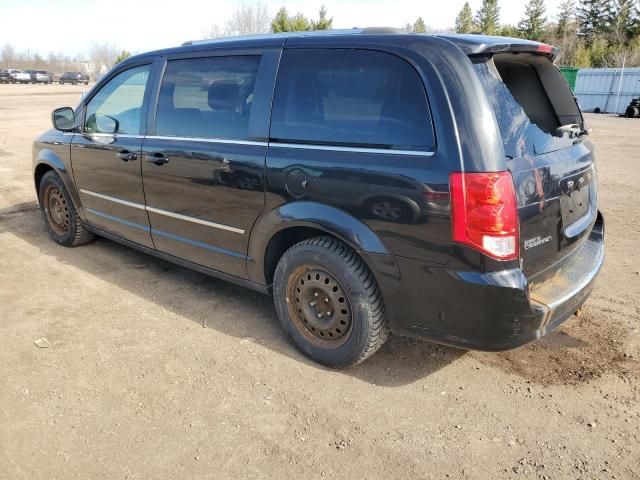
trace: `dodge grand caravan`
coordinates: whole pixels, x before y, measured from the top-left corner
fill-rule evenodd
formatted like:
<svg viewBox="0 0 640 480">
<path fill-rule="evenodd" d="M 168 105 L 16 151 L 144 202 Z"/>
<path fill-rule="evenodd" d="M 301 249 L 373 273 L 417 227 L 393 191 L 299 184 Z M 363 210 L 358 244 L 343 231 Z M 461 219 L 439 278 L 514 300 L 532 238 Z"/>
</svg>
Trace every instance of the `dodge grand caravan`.
<svg viewBox="0 0 640 480">
<path fill-rule="evenodd" d="M 34 143 L 34 180 L 42 213 L 52 239 L 63 246 L 78 246 L 99 235 L 165 259 L 272 295 L 282 326 L 302 353 L 323 364 L 337 368 L 358 364 L 381 347 L 389 333 L 419 337 L 460 348 L 494 351 L 513 348 L 543 336 L 579 310 L 590 293 L 604 259 L 604 223 L 597 207 L 597 171 L 593 148 L 576 101 L 553 61 L 556 50 L 548 45 L 516 39 L 470 35 L 415 35 L 380 29 L 261 36 L 188 43 L 180 47 L 134 56 L 115 66 L 73 109 L 66 107 L 53 111 L 53 128 Z"/>
</svg>

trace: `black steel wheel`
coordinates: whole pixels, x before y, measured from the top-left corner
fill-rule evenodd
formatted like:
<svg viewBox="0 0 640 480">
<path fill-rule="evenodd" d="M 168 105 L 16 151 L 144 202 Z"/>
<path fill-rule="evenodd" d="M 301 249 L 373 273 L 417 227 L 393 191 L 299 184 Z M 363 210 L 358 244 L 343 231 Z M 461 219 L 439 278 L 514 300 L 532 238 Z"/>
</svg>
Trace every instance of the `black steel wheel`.
<svg viewBox="0 0 640 480">
<path fill-rule="evenodd" d="M 88 231 L 82 223 L 68 192 L 60 177 L 53 171 L 48 171 L 41 180 L 39 187 L 39 199 L 41 211 L 51 237 L 55 241 L 63 246 L 74 247 L 88 242 L 93 239 L 93 234 Z"/>
<path fill-rule="evenodd" d="M 295 245 L 286 251 L 278 262 L 273 282 L 274 301 L 281 323 L 298 349 L 313 360 L 333 368 L 345 368 L 362 362 L 382 346 L 388 335 L 384 314 L 383 300 L 374 276 L 356 252 L 339 240 L 327 235 L 308 239 Z"/>
<path fill-rule="evenodd" d="M 69 206 L 64 196 L 56 184 L 50 183 L 45 188 L 43 197 L 44 203 L 44 209 L 49 226 L 58 235 L 63 236 L 68 233 L 70 226 L 70 215 Z"/>
<path fill-rule="evenodd" d="M 333 275 L 324 268 L 316 265 L 301 265 L 289 277 L 287 288 L 289 315 L 296 326 L 310 341 L 324 348 L 336 348 L 345 342 L 351 329 L 352 323 L 351 307 L 344 289 Z"/>
</svg>

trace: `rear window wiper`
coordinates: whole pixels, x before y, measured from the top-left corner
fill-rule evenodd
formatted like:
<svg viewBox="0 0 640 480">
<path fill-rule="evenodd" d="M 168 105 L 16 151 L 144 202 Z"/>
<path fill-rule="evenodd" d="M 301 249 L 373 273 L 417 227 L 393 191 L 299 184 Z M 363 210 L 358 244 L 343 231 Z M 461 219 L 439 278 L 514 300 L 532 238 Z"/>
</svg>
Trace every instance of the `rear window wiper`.
<svg viewBox="0 0 640 480">
<path fill-rule="evenodd" d="M 580 138 L 589 134 L 589 130 L 586 129 L 577 124 L 567 124 L 557 128 L 556 133 L 559 136 L 563 136 L 568 133 L 569 138 Z"/>
</svg>

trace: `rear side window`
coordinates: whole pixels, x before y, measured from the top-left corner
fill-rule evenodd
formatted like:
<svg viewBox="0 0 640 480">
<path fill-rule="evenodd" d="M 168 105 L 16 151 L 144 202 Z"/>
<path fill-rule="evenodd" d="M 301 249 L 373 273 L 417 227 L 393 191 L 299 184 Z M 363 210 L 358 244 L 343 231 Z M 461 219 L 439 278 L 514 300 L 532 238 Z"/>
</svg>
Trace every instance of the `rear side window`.
<svg viewBox="0 0 640 480">
<path fill-rule="evenodd" d="M 421 150 L 433 150 L 435 142 L 427 99 L 423 83 L 416 71 L 409 63 L 394 55 L 375 51 L 353 50 L 296 49 L 285 51 L 279 69 L 273 108 L 270 137 L 276 141 L 351 146 Z"/>
<path fill-rule="evenodd" d="M 506 155 L 512 158 L 547 153 L 569 147 L 579 140 L 578 136 L 583 128 L 582 117 L 572 93 L 563 77 L 554 65 L 546 57 L 523 53 L 518 54 L 502 53 L 487 59 L 474 59 L 474 66 L 493 107 L 501 134 Z"/>
<path fill-rule="evenodd" d="M 260 56 L 230 56 L 226 57 L 213 57 L 168 61 L 160 89 L 156 117 L 155 131 L 157 135 L 164 136 L 236 139 L 246 139 L 254 96 L 254 89 L 260 61 Z"/>
</svg>

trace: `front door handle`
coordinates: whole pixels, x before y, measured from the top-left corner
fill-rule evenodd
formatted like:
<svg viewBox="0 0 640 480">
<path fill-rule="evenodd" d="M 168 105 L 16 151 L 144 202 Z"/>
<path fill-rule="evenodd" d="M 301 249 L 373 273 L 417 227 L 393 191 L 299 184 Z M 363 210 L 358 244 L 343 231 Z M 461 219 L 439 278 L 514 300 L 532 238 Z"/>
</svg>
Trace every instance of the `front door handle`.
<svg viewBox="0 0 640 480">
<path fill-rule="evenodd" d="M 149 155 L 145 155 L 145 161 L 152 163 L 159 166 L 165 164 L 169 162 L 169 158 L 164 155 L 164 154 L 157 152 Z"/>
<path fill-rule="evenodd" d="M 132 161 L 137 159 L 137 155 L 134 153 L 127 150 L 121 150 L 116 153 L 116 156 L 120 159 L 124 161 Z"/>
</svg>

